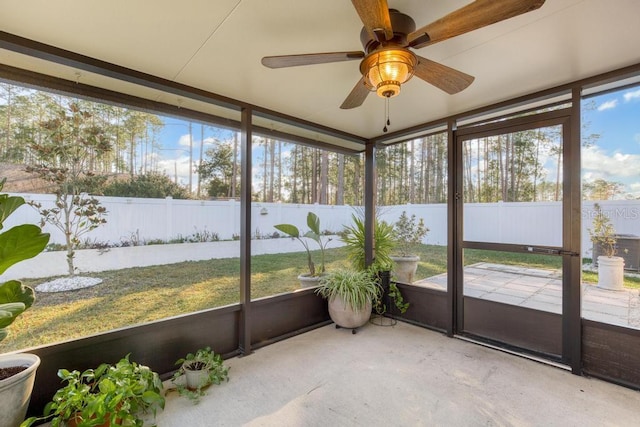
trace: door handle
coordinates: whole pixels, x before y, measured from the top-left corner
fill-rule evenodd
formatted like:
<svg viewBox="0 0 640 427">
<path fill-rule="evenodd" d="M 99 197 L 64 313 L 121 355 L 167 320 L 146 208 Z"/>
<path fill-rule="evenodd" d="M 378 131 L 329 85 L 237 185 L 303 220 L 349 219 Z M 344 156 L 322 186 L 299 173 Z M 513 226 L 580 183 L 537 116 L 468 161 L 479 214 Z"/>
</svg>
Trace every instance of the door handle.
<svg viewBox="0 0 640 427">
<path fill-rule="evenodd" d="M 581 255 L 577 252 L 569 251 L 570 250 L 558 249 L 541 247 L 529 246 L 525 246 L 525 250 L 529 252 L 536 253 L 552 255 L 560 255 L 577 256 Z"/>
</svg>

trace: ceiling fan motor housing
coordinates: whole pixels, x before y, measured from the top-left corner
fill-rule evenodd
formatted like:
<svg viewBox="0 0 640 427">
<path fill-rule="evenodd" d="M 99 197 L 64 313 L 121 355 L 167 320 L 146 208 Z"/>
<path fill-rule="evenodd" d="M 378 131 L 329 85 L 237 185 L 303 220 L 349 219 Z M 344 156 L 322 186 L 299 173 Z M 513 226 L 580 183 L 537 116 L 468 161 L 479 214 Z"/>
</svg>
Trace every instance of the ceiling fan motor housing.
<svg viewBox="0 0 640 427">
<path fill-rule="evenodd" d="M 400 12 L 395 9 L 389 9 L 389 13 L 391 24 L 393 31 L 393 38 L 382 42 L 372 39 L 365 27 L 362 28 L 360 34 L 360 39 L 364 49 L 367 54 L 371 53 L 382 45 L 391 44 L 398 45 L 403 47 L 407 45 L 407 35 L 415 31 L 416 27 L 415 21 L 409 16 Z"/>
<path fill-rule="evenodd" d="M 378 38 L 372 39 L 367 29 L 363 27 L 360 34 L 361 41 L 367 55 L 360 64 L 360 70 L 365 79 L 372 88 L 380 97 L 389 98 L 397 96 L 400 92 L 401 85 L 411 78 L 418 61 L 415 55 L 405 47 L 407 43 L 407 35 L 415 30 L 416 25 L 411 17 L 394 9 L 389 9 L 389 15 L 393 32 L 393 36 L 390 40 L 386 40 Z M 384 30 L 377 31 L 373 29 L 374 34 L 383 38 Z"/>
</svg>

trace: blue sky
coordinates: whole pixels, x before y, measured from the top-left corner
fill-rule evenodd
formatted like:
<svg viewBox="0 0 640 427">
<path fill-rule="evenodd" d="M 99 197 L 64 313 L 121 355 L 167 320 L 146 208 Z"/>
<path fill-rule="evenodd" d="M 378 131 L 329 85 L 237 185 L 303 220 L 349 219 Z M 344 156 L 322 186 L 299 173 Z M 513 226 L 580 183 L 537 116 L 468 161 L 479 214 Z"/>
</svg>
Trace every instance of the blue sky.
<svg viewBox="0 0 640 427">
<path fill-rule="evenodd" d="M 173 179 L 177 169 L 178 182 L 184 185 L 189 185 L 190 146 L 192 143 L 192 159 L 191 164 L 195 167 L 199 162 L 202 137 L 202 126 L 198 123 L 193 123 L 191 130 L 191 142 L 189 136 L 189 121 L 168 117 L 160 117 L 165 124 L 159 136 L 160 144 L 162 148 L 157 155 L 157 163 L 159 171 L 169 176 Z M 228 140 L 233 137 L 232 132 L 209 126 L 204 126 L 204 139 L 203 152 L 207 150 L 218 140 Z M 196 190 L 197 174 L 193 173 L 192 178 L 193 191 Z"/>
<path fill-rule="evenodd" d="M 584 113 L 584 121 L 588 123 L 587 132 L 601 135 L 592 147 L 584 147 L 582 151 L 582 175 L 583 181 L 588 182 L 600 178 L 624 184 L 624 192 L 619 198 L 631 197 L 636 198 L 640 197 L 640 88 L 631 88 L 591 98 L 584 103 L 592 102 L 595 108 Z"/>
</svg>

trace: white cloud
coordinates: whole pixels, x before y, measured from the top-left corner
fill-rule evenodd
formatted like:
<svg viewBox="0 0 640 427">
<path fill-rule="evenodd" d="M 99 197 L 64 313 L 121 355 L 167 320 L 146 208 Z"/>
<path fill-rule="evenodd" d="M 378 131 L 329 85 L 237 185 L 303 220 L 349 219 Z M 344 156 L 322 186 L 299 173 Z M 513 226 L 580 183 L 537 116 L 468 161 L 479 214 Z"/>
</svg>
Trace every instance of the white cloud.
<svg viewBox="0 0 640 427">
<path fill-rule="evenodd" d="M 186 185 L 188 186 L 189 178 L 189 160 L 188 156 L 182 156 L 176 159 L 161 159 L 157 161 L 157 169 L 161 172 L 175 180 L 177 175 L 177 180 L 179 184 Z M 195 184 L 197 181 L 197 175 L 194 173 L 192 177 L 192 184 L 195 188 Z"/>
<path fill-rule="evenodd" d="M 192 142 L 195 143 L 195 141 L 193 138 L 190 142 L 190 135 L 188 134 L 184 134 L 186 135 L 181 135 L 178 141 L 178 143 L 180 146 L 189 147 Z"/>
<path fill-rule="evenodd" d="M 638 177 L 640 180 L 640 168 L 637 167 L 640 163 L 640 154 L 626 154 L 618 152 L 610 154 L 603 150 L 599 146 L 592 146 L 583 148 L 582 155 L 582 166 L 585 171 L 591 173 L 595 177 L 607 179 L 607 177 Z"/>
<path fill-rule="evenodd" d="M 633 91 L 627 92 L 623 95 L 625 102 L 629 102 L 633 100 L 638 99 L 640 98 L 640 89 L 638 89 Z"/>
<path fill-rule="evenodd" d="M 618 102 L 618 100 L 617 99 L 613 99 L 605 102 L 599 105 L 597 108 L 598 111 L 603 111 L 615 108 L 617 106 Z"/>
<path fill-rule="evenodd" d="M 601 179 L 613 182 L 617 182 L 623 185 L 622 193 L 616 196 L 616 199 L 635 199 L 640 197 L 640 169 L 638 166 L 640 163 L 640 154 L 626 154 L 619 151 L 610 153 L 597 146 L 582 148 L 582 178 L 583 182 L 592 182 L 596 180 Z M 640 134 L 635 136 L 636 140 L 640 142 Z"/>
</svg>

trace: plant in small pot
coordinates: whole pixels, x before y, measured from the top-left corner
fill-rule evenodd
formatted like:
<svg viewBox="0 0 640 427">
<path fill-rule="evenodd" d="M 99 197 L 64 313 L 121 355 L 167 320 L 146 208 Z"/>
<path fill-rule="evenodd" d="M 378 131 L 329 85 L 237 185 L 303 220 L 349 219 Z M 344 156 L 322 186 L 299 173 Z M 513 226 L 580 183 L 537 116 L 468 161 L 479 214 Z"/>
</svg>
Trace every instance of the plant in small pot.
<svg viewBox="0 0 640 427">
<path fill-rule="evenodd" d="M 380 288 L 375 276 L 371 271 L 367 270 L 358 271 L 349 269 L 341 269 L 321 277 L 319 286 L 314 292 L 328 300 L 329 315 L 337 327 L 352 329 L 352 333 L 356 334 L 356 329 L 367 323 L 371 315 L 372 307 L 372 302 L 379 298 Z"/>
<path fill-rule="evenodd" d="M 273 226 L 278 230 L 295 239 L 301 242 L 307 253 L 307 259 L 308 273 L 304 273 L 298 276 L 302 288 L 305 288 L 317 286 L 321 276 L 325 273 L 325 250 L 327 245 L 332 239 L 323 240 L 321 234 L 319 217 L 310 211 L 307 216 L 307 226 L 311 229 L 302 235 L 300 231 L 295 225 L 289 224 L 280 224 Z M 313 260 L 311 251 L 308 243 L 305 239 L 310 239 L 314 241 L 318 244 L 320 251 L 320 263 L 318 268 Z"/>
<path fill-rule="evenodd" d="M 404 302 L 401 292 L 395 284 L 390 283 L 389 276 L 393 262 L 391 254 L 395 247 L 394 234 L 394 226 L 375 218 L 374 227 L 374 254 L 373 263 L 367 268 L 376 275 L 380 288 L 378 298 L 372 302 L 379 320 L 373 323 L 381 325 L 393 325 L 394 321 L 385 321 L 381 316 L 391 310 L 391 302 L 400 313 L 404 314 L 408 308 L 408 303 Z M 342 240 L 345 244 L 347 255 L 353 266 L 359 272 L 367 269 L 365 261 L 365 226 L 362 216 L 352 215 L 353 224 L 344 227 Z"/>
<path fill-rule="evenodd" d="M 420 258 L 412 252 L 417 245 L 421 243 L 423 239 L 429 231 L 421 217 L 418 222 L 414 213 L 410 218 L 404 210 L 398 220 L 394 225 L 394 234 L 397 247 L 399 254 L 391 257 L 394 262 L 394 273 L 396 281 L 409 284 L 414 281 L 415 275 Z"/>
<path fill-rule="evenodd" d="M 15 427 L 24 419 L 29 403 L 37 369 L 41 361 L 35 354 L 13 353 L 0 356 L 0 427 Z M 43 251 L 49 240 L 49 233 L 43 233 L 38 226 L 31 224 L 22 224 L 0 233 L 0 275 L 15 263 L 34 257 Z M 16 280 L 11 280 L 0 284 L 0 342 L 8 335 L 7 328 L 15 319 L 34 304 L 35 296 L 33 290 Z M 4 221 L 17 209 L 25 203 L 22 197 L 0 194 L 0 231 L 3 227 Z M 6 179 L 2 179 L 0 183 L 1 191 Z"/>
<path fill-rule="evenodd" d="M 209 347 L 205 347 L 187 355 L 176 362 L 180 367 L 174 374 L 172 379 L 180 395 L 184 396 L 197 403 L 201 397 L 206 394 L 206 389 L 212 384 L 219 384 L 224 381 L 228 381 L 228 374 L 229 368 L 224 365 L 221 355 L 217 354 Z"/>
<path fill-rule="evenodd" d="M 596 246 L 604 255 L 597 256 L 598 270 L 598 287 L 611 290 L 624 290 L 624 259 L 617 256 L 617 241 L 615 231 L 610 219 L 602 210 L 600 204 L 594 204 L 595 214 L 592 224 L 593 228 L 588 230 L 595 252 Z"/>
<path fill-rule="evenodd" d="M 130 361 L 129 354 L 114 365 L 102 364 L 97 369 L 88 369 L 83 372 L 60 369 L 58 375 L 66 385 L 57 390 L 51 401 L 45 407 L 43 417 L 32 417 L 24 421 L 19 427 L 28 427 L 39 421 L 49 420 L 52 427 L 66 426 L 71 427 L 104 427 L 118 425 L 142 427 L 149 416 L 155 417 L 157 410 L 164 408 L 165 399 L 162 395 L 162 383 L 158 375 L 146 366 Z"/>
</svg>

